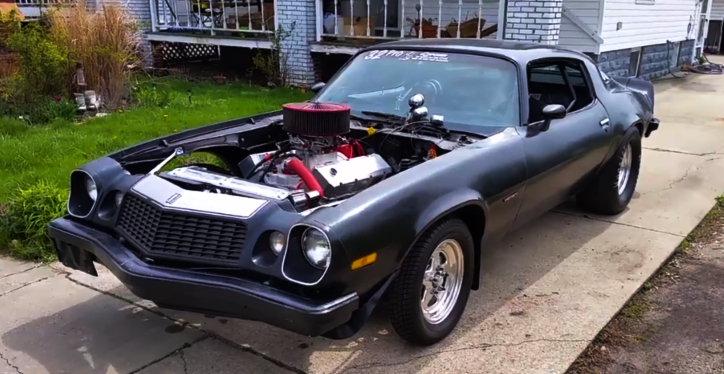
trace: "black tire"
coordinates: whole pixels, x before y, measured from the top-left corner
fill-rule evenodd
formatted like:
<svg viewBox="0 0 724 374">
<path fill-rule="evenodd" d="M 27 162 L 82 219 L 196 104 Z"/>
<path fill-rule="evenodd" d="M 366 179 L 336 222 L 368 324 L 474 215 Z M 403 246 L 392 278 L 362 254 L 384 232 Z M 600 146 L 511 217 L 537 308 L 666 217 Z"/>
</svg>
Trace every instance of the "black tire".
<svg viewBox="0 0 724 374">
<path fill-rule="evenodd" d="M 391 286 L 390 295 L 391 322 L 394 329 L 401 338 L 415 345 L 431 345 L 445 338 L 456 326 L 466 306 L 472 283 L 474 270 L 474 249 L 473 238 L 463 220 L 453 218 L 446 220 L 430 229 L 422 235 L 403 262 L 400 273 Z M 450 313 L 440 322 L 436 324 L 429 323 L 423 315 L 421 304 L 421 295 L 423 288 L 423 278 L 428 261 L 438 245 L 448 239 L 453 239 L 458 242 L 462 250 L 463 264 L 463 274 L 460 292 Z"/>
<path fill-rule="evenodd" d="M 624 211 L 634 194 L 640 169 L 641 159 L 641 135 L 636 127 L 632 127 L 627 132 L 613 157 L 605 164 L 600 172 L 587 188 L 577 195 L 577 203 L 583 208 L 595 214 L 610 215 L 615 215 Z M 632 154 L 631 167 L 628 180 L 621 194 L 618 189 L 619 167 L 625 149 L 629 144 Z"/>
</svg>

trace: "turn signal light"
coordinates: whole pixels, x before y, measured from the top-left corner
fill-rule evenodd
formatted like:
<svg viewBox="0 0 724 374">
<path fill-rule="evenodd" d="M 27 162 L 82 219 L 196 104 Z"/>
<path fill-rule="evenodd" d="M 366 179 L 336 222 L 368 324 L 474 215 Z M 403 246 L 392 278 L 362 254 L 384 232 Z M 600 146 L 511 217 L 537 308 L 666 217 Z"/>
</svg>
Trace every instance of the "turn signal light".
<svg viewBox="0 0 724 374">
<path fill-rule="evenodd" d="M 351 270 L 356 270 L 363 267 L 371 264 L 375 262 L 377 258 L 377 252 L 373 253 L 358 259 L 351 263 Z"/>
</svg>

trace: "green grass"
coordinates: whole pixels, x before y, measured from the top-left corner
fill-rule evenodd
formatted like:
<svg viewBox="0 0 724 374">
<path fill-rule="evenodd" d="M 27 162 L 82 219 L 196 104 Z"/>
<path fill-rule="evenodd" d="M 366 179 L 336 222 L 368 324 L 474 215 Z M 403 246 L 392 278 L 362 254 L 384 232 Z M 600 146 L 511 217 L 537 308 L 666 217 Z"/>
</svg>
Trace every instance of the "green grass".
<svg viewBox="0 0 724 374">
<path fill-rule="evenodd" d="M 145 140 L 188 129 L 278 109 L 285 102 L 308 100 L 309 95 L 293 89 L 269 89 L 237 83 L 218 86 L 210 82 L 194 83 L 172 78 L 143 83 L 139 85 L 143 95 L 142 106 L 122 113 L 114 113 L 107 116 L 90 119 L 80 124 L 75 124 L 65 120 L 56 120 L 44 127 L 31 127 L 16 119 L 0 118 L 0 202 L 8 201 L 18 190 L 35 184 L 42 180 L 62 188 L 67 187 L 69 173 L 78 166 L 109 153 Z M 151 100 L 155 96 L 162 97 L 157 100 Z"/>
</svg>

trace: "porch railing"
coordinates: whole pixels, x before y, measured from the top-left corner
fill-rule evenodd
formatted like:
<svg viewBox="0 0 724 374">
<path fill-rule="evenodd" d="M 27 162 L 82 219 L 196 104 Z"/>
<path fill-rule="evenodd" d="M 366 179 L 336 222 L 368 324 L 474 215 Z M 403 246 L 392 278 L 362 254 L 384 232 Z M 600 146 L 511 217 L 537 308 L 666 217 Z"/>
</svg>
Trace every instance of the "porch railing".
<svg viewBox="0 0 724 374">
<path fill-rule="evenodd" d="M 496 38 L 501 4 L 498 0 L 317 0 L 317 28 L 318 40 L 338 40 L 344 38 L 367 39 L 432 38 Z"/>
<path fill-rule="evenodd" d="M 150 0 L 152 17 L 152 26 L 155 31 L 203 33 L 213 35 L 232 35 L 240 33 L 272 33 L 276 28 L 276 0 Z"/>
<path fill-rule="evenodd" d="M 35 6 L 39 7 L 44 6 L 51 6 L 57 4 L 69 4 L 75 2 L 71 0 L 15 0 L 15 3 L 20 6 Z"/>
</svg>

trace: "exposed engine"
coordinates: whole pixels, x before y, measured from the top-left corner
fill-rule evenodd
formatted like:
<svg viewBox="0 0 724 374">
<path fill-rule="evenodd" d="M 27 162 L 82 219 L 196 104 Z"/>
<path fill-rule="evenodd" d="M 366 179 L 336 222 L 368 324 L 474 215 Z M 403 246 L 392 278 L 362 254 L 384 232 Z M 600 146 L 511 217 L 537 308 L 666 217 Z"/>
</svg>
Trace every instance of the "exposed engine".
<svg viewBox="0 0 724 374">
<path fill-rule="evenodd" d="M 420 100 L 411 101 L 410 121 L 390 131 L 386 125 L 377 127 L 372 123 L 350 125 L 350 107 L 342 104 L 319 103 L 284 104 L 281 122 L 278 117 L 253 129 L 246 131 L 236 139 L 232 137 L 221 137 L 218 144 L 210 147 L 204 138 L 198 141 L 205 146 L 201 150 L 220 156 L 227 167 L 223 168 L 212 164 L 197 164 L 175 168 L 168 172 L 160 173 L 162 177 L 190 190 L 280 200 L 289 200 L 297 210 L 306 210 L 322 205 L 335 204 L 394 174 L 402 172 L 473 141 L 464 135 L 452 135 L 439 125 L 440 120 L 422 121 L 428 110 L 421 106 L 424 101 L 420 94 Z M 180 147 L 150 173 L 156 172 L 178 155 L 184 153 Z"/>
<path fill-rule="evenodd" d="M 360 191 L 379 181 L 392 172 L 390 165 L 378 154 L 368 154 L 357 140 L 343 136 L 350 131 L 350 110 L 348 106 L 338 104 L 318 103 L 303 103 L 301 104 L 288 104 L 283 107 L 283 129 L 289 133 L 289 140 L 277 143 L 278 151 L 253 154 L 243 160 L 239 166 L 243 177 L 258 182 L 291 190 L 302 189 L 309 191 L 316 191 L 323 199 L 330 200 L 342 198 Z"/>
</svg>

